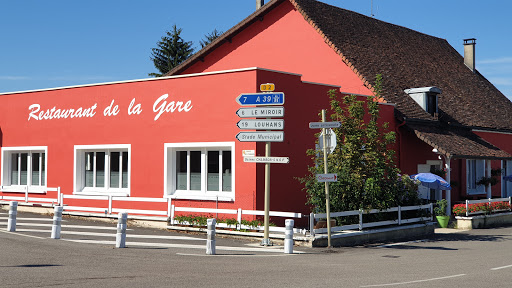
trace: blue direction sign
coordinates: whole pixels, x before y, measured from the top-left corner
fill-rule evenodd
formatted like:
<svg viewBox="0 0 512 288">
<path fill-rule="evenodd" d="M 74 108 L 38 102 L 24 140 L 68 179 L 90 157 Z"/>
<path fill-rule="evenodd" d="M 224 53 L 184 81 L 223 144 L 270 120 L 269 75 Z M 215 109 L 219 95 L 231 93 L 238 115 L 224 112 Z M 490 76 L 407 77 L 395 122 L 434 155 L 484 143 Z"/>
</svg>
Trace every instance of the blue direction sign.
<svg viewBox="0 0 512 288">
<path fill-rule="evenodd" d="M 236 99 L 237 103 L 242 106 L 251 106 L 283 105 L 285 100 L 284 93 L 280 92 L 274 92 L 272 93 L 244 93 L 239 95 Z"/>
</svg>

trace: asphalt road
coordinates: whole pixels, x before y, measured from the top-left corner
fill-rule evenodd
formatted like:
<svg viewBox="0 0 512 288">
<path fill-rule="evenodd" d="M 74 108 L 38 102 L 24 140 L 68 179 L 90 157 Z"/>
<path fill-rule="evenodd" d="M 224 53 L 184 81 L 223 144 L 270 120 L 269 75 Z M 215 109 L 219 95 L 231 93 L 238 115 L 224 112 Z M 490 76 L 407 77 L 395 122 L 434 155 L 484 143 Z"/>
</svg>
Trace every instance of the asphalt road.
<svg viewBox="0 0 512 288">
<path fill-rule="evenodd" d="M 6 232 L 7 214 L 3 213 L 0 217 L 0 287 L 236 287 L 466 287 L 511 287 L 512 259 L 512 228 L 486 229 L 444 234 L 438 234 L 433 238 L 412 242 L 349 248 L 336 248 L 332 249 L 295 247 L 296 254 L 282 254 L 282 247 L 263 248 L 254 242 L 217 238 L 217 255 L 205 255 L 205 236 L 175 233 L 163 230 L 131 227 L 127 234 L 127 248 L 115 249 L 115 224 L 87 221 L 65 218 L 61 240 L 49 239 L 51 228 L 51 217 L 25 213 L 18 214 L 17 232 Z"/>
</svg>

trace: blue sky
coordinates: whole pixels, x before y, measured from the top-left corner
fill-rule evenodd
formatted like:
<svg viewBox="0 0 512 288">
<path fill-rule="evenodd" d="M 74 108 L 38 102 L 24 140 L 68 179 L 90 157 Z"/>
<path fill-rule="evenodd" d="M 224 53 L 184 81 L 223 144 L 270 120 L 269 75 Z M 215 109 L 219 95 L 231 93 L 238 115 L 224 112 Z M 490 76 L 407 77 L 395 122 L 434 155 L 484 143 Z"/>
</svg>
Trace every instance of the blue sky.
<svg viewBox="0 0 512 288">
<path fill-rule="evenodd" d="M 199 48 L 199 41 L 214 29 L 225 31 L 255 11 L 255 0 L 224 0 L 220 1 L 200 0 L 156 0 L 150 1 L 122 0 L 95 0 L 81 1 L 59 0 L 0 0 L 0 93 L 7 92 L 147 78 L 148 73 L 156 71 L 150 59 L 151 48 L 155 47 L 157 42 L 174 24 L 183 29 L 182 36 Z M 462 38 L 476 38 L 476 68 L 508 97 L 512 99 L 512 1 L 492 1 L 470 0 L 461 1 L 433 0 L 424 1 L 414 0 L 373 0 L 373 11 L 375 18 L 445 39 L 462 55 L 463 49 Z M 326 3 L 367 15 L 372 11 L 371 0 L 324 0 Z"/>
</svg>

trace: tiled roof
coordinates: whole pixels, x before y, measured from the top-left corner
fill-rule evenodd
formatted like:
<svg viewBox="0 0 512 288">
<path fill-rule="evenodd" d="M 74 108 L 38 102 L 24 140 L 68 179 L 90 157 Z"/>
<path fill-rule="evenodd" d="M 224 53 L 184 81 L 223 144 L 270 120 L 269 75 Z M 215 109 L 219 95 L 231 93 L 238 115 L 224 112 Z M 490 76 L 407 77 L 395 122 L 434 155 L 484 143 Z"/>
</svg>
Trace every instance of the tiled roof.
<svg viewBox="0 0 512 288">
<path fill-rule="evenodd" d="M 490 144 L 471 132 L 470 128 L 497 129 L 510 132 L 512 128 L 512 103 L 484 77 L 478 71 L 474 73 L 465 66 L 463 58 L 446 40 L 428 35 L 400 26 L 388 23 L 347 10 L 313 0 L 272 0 L 167 74 L 172 75 L 180 74 L 226 41 L 230 42 L 233 37 L 254 22 L 258 21 L 282 2 L 289 1 L 324 39 L 327 43 L 365 84 L 371 91 L 376 74 L 383 75 L 383 86 L 382 96 L 388 102 L 396 104 L 396 111 L 399 118 L 408 119 L 407 124 L 419 138 L 449 156 L 475 158 L 508 158 L 512 156 Z M 424 110 L 403 90 L 422 87 L 438 87 L 443 91 L 439 96 L 439 122 Z"/>
<path fill-rule="evenodd" d="M 470 129 L 462 127 L 455 127 L 441 123 L 432 122 L 427 125 L 424 123 L 409 123 L 408 127 L 412 129 L 418 138 L 435 148 L 444 155 L 454 158 L 468 158 L 503 159 L 505 158 L 512 159 L 512 155 L 491 144 L 472 132 Z"/>
<path fill-rule="evenodd" d="M 395 103 L 398 110 L 404 117 L 428 120 L 433 118 L 405 93 L 403 89 L 435 86 L 442 90 L 439 100 L 439 118 L 443 121 L 470 126 L 512 130 L 512 104 L 505 96 L 480 74 L 474 73 L 464 65 L 463 58 L 446 40 L 424 34 L 410 29 L 385 22 L 350 11 L 312 0 L 290 0 L 301 14 L 324 35 L 325 40 L 360 77 L 364 81 L 373 83 L 376 74 L 382 74 L 384 87 L 383 96 L 388 102 Z"/>
</svg>

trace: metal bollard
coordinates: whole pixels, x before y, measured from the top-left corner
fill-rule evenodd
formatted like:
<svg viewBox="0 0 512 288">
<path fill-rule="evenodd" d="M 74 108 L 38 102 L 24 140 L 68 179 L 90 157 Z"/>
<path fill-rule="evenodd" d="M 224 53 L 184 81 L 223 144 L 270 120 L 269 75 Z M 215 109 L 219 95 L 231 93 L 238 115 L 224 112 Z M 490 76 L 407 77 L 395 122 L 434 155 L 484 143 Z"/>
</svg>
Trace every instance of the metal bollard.
<svg viewBox="0 0 512 288">
<path fill-rule="evenodd" d="M 127 218 L 128 214 L 125 212 L 121 212 L 118 216 L 117 232 L 116 237 L 116 248 L 125 248 L 126 246 L 126 238 Z"/>
<path fill-rule="evenodd" d="M 8 220 L 7 231 L 11 232 L 15 232 L 16 230 L 16 224 L 17 212 L 18 202 L 16 201 L 11 201 L 9 207 L 9 216 Z"/>
<path fill-rule="evenodd" d="M 216 255 L 215 248 L 216 243 L 215 245 L 216 240 L 215 239 L 215 235 L 216 219 L 212 218 L 214 219 L 207 219 L 207 235 L 206 254 L 209 255 Z"/>
<path fill-rule="evenodd" d="M 61 229 L 62 216 L 63 210 L 63 206 L 55 206 L 54 209 L 53 223 L 52 227 L 51 238 L 54 239 L 60 239 Z"/>
<path fill-rule="evenodd" d="M 293 254 L 293 247 L 294 243 L 293 236 L 293 232 L 294 220 L 292 219 L 288 219 L 286 220 L 285 221 L 285 226 L 286 228 L 285 232 L 284 249 L 284 253 L 289 254 Z"/>
</svg>

